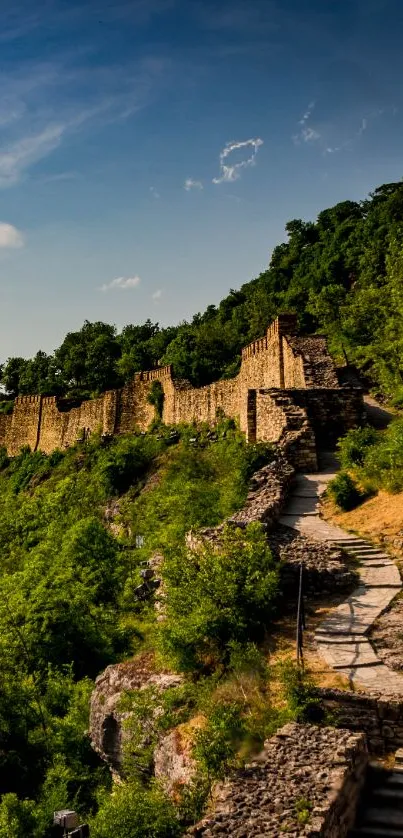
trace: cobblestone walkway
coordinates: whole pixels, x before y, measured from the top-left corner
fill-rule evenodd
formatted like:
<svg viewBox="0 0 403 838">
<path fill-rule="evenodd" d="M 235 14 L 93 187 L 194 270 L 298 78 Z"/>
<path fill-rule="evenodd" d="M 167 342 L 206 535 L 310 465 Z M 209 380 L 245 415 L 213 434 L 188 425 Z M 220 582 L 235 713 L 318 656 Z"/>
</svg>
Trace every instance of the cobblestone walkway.
<svg viewBox="0 0 403 838">
<path fill-rule="evenodd" d="M 366 635 L 374 621 L 387 607 L 402 587 L 400 575 L 397 567 L 388 555 L 370 543 L 322 520 L 319 515 L 319 500 L 327 485 L 337 472 L 337 463 L 333 455 L 324 455 L 322 472 L 297 475 L 294 491 L 280 519 L 280 523 L 312 538 L 330 543 L 342 548 L 355 556 L 359 561 L 360 584 L 342 604 L 332 610 L 316 631 L 315 639 L 320 653 L 329 665 L 349 680 L 351 686 L 358 685 L 370 691 L 385 694 L 403 695 L 403 675 L 395 672 L 379 660 Z"/>
</svg>

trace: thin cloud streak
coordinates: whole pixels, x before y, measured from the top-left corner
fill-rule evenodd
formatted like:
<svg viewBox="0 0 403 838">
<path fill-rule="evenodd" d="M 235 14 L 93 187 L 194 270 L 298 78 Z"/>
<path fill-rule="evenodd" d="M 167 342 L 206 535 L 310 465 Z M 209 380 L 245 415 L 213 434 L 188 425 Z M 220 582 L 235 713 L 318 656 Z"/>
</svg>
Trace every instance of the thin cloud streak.
<svg viewBox="0 0 403 838">
<path fill-rule="evenodd" d="M 107 292 L 111 290 L 130 290 L 138 287 L 141 281 L 140 277 L 136 275 L 132 277 L 118 277 L 114 279 L 109 283 L 103 284 L 100 289 L 103 292 Z"/>
<path fill-rule="evenodd" d="M 23 138 L 12 143 L 7 147 L 0 148 L 0 188 L 10 187 L 19 181 L 24 171 L 50 153 L 59 146 L 62 138 L 67 126 L 63 125 L 49 126 L 39 134 Z"/>
<path fill-rule="evenodd" d="M 44 159 L 66 141 L 71 133 L 80 131 L 87 126 L 99 130 L 106 125 L 127 119 L 150 102 L 164 75 L 165 61 L 150 56 L 131 65 L 99 66 L 95 68 L 81 65 L 86 55 L 81 49 L 45 63 L 35 64 L 27 62 L 12 72 L 0 72 L 0 189 L 16 185 L 33 165 Z"/>
</svg>

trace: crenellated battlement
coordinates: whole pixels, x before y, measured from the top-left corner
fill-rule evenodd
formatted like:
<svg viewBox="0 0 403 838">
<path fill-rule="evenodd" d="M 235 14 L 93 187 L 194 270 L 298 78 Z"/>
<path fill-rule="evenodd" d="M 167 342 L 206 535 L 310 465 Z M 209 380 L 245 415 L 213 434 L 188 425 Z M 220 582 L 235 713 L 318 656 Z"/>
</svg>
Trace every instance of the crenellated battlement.
<svg viewBox="0 0 403 838">
<path fill-rule="evenodd" d="M 143 371 L 135 375 L 135 379 L 139 381 L 146 382 L 157 380 L 168 379 L 172 379 L 172 365 L 168 365 L 163 367 L 159 367 L 153 370 L 147 371 Z"/>
<path fill-rule="evenodd" d="M 247 359 L 260 353 L 270 351 L 274 343 L 280 343 L 282 336 L 291 336 L 297 334 L 297 317 L 293 314 L 280 314 L 268 328 L 265 336 L 252 342 L 242 350 L 242 359 Z"/>
<path fill-rule="evenodd" d="M 155 409 L 149 397 L 153 383 L 159 380 L 164 392 L 162 420 L 167 424 L 206 422 L 214 426 L 223 415 L 236 419 L 249 440 L 277 440 L 287 429 L 287 422 L 295 419 L 297 409 L 284 410 L 281 394 L 287 394 L 288 403 L 294 404 L 294 393 L 306 393 L 308 408 L 313 398 L 318 405 L 322 391 L 324 408 L 322 424 L 331 423 L 332 412 L 343 411 L 342 404 L 349 404 L 348 390 L 340 390 L 334 365 L 328 353 L 325 339 L 321 336 L 300 337 L 297 333 L 297 319 L 295 314 L 281 314 L 268 328 L 266 334 L 243 349 L 240 374 L 232 379 L 220 380 L 196 389 L 186 380 L 174 379 L 171 365 L 137 373 L 122 389 L 109 391 L 95 399 L 75 403 L 52 396 L 29 395 L 17 397 L 12 414 L 0 416 L 0 445 L 4 445 L 11 456 L 18 454 L 23 446 L 49 453 L 57 448 L 64 449 L 98 431 L 108 437 L 118 434 L 147 430 L 155 419 Z M 347 427 L 351 427 L 354 416 L 359 415 L 356 404 L 345 410 Z M 304 441 L 313 437 L 308 428 Z"/>
<path fill-rule="evenodd" d="M 242 359 L 246 359 L 251 357 L 263 351 L 267 351 L 268 347 L 268 340 L 266 336 L 253 342 L 246 347 L 242 351 Z"/>
<path fill-rule="evenodd" d="M 31 404 L 40 404 L 42 396 L 38 395 L 24 395 L 16 398 L 15 401 L 15 407 Z"/>
</svg>

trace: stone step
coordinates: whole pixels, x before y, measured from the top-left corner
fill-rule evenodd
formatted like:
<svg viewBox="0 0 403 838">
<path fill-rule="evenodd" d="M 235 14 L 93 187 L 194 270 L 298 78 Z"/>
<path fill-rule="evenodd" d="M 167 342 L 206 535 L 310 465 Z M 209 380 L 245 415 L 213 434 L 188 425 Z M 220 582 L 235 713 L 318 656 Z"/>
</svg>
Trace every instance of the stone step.
<svg viewBox="0 0 403 838">
<path fill-rule="evenodd" d="M 349 838 L 403 838 L 403 830 L 391 827 L 365 826 L 358 827 L 349 832 Z"/>
<path fill-rule="evenodd" d="M 345 541 L 341 538 L 335 538 L 334 543 L 339 547 L 344 547 L 345 550 L 357 550 L 361 548 L 363 550 L 367 549 L 370 546 L 367 544 L 365 544 L 357 539 L 354 541 Z M 372 549 L 372 545 L 371 546 Z"/>
<path fill-rule="evenodd" d="M 396 770 L 397 766 L 395 766 L 395 769 L 391 775 L 390 774 L 385 783 L 385 787 L 399 788 L 403 789 L 403 771 Z"/>
<path fill-rule="evenodd" d="M 342 604 L 332 610 L 320 626 L 321 633 L 338 634 L 365 634 L 375 620 L 387 607 L 395 595 L 395 590 L 384 586 L 369 588 L 361 584 Z"/>
<path fill-rule="evenodd" d="M 351 548 L 353 547 L 347 547 L 343 545 L 338 545 L 340 550 L 341 548 L 348 553 L 363 557 L 378 556 L 386 557 L 388 554 L 378 549 L 372 548 L 367 548 L 357 547 Z"/>
<path fill-rule="evenodd" d="M 401 829 L 403 833 L 403 810 L 397 810 L 393 808 L 385 808 L 371 807 L 365 810 L 365 822 L 361 825 L 376 826 L 381 826 L 384 828 L 392 827 Z"/>
<path fill-rule="evenodd" d="M 382 806 L 392 804 L 403 811 L 403 788 L 386 787 L 382 786 L 382 787 L 374 789 L 371 799 L 376 802 L 376 805 Z"/>
<path fill-rule="evenodd" d="M 348 670 L 353 667 L 354 670 L 371 667 L 372 668 L 377 668 L 383 665 L 377 656 L 369 641 L 360 639 L 355 643 L 351 643 L 350 639 L 347 643 L 340 642 L 336 643 L 331 643 L 327 639 L 316 636 L 315 638 L 318 645 L 318 650 L 321 656 L 334 670 Z"/>
</svg>

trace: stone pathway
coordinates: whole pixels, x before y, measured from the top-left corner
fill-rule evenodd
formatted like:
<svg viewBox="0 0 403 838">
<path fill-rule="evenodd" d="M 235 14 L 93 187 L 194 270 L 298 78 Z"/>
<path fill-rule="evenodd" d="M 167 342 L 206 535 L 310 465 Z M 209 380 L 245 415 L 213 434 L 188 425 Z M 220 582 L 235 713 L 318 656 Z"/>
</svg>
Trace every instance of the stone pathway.
<svg viewBox="0 0 403 838">
<path fill-rule="evenodd" d="M 323 458 L 322 471 L 315 474 L 298 474 L 293 493 L 280 519 L 281 524 L 292 528 L 304 535 L 343 548 L 359 560 L 360 584 L 342 604 L 332 610 L 316 631 L 315 638 L 321 655 L 331 667 L 348 679 L 351 687 L 356 683 L 367 690 L 382 693 L 403 695 L 403 675 L 395 672 L 379 660 L 366 635 L 375 620 L 387 607 L 402 587 L 400 575 L 397 567 L 388 555 L 370 543 L 322 520 L 319 515 L 319 501 L 329 482 L 337 472 L 337 461 L 333 455 L 327 453 Z"/>
</svg>

